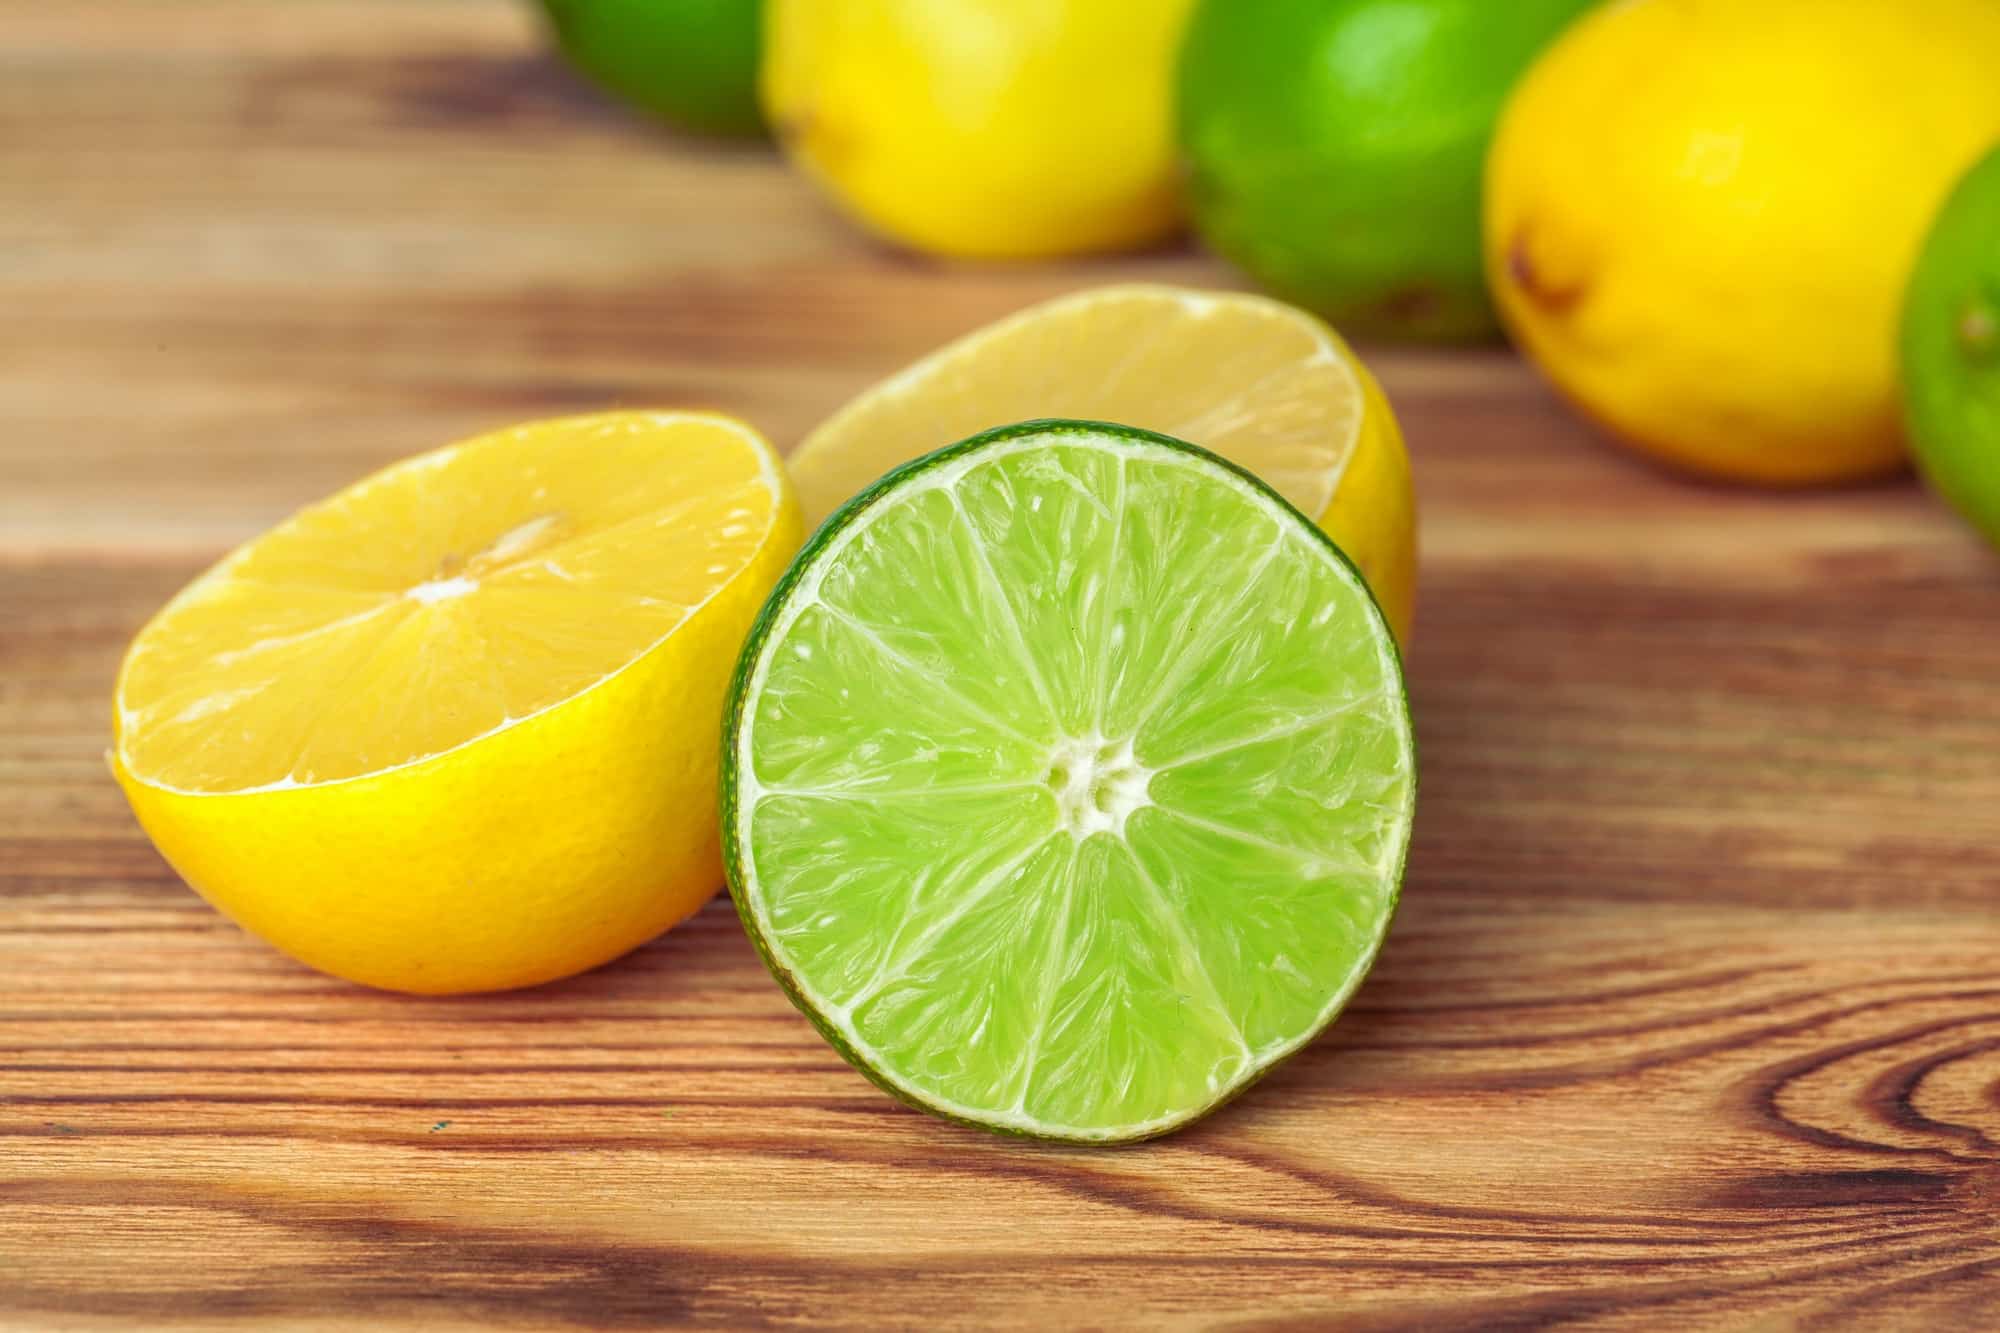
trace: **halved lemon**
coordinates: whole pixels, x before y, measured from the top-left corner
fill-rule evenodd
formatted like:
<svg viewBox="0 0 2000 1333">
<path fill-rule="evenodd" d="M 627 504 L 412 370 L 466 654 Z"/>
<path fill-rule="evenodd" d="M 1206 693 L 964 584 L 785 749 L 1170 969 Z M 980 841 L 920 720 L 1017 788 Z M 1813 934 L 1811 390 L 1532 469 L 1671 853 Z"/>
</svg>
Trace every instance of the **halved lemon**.
<svg viewBox="0 0 2000 1333">
<path fill-rule="evenodd" d="M 768 443 L 740 422 L 705 414 L 616 413 L 529 424 L 409 459 L 293 516 L 195 579 L 138 634 L 116 683 L 114 770 L 147 834 L 194 888 L 238 924 L 317 969 L 375 986 L 426 994 L 520 987 L 582 971 L 639 945 L 698 908 L 722 882 L 714 814 L 722 700 L 743 634 L 803 535 L 798 508 Z"/>
<path fill-rule="evenodd" d="M 1287 304 L 1248 294 L 1135 283 L 1085 290 L 1032 307 L 960 339 L 861 394 L 810 434 L 787 460 L 809 522 L 817 523 L 890 468 L 982 430 L 1034 418 L 1078 418 L 1148 429 L 1202 446 L 1253 472 L 1329 534 L 1361 571 L 1399 638 L 1406 642 L 1414 609 L 1417 548 L 1415 502 L 1407 453 L 1395 418 L 1373 375 L 1325 323 Z"/>
</svg>

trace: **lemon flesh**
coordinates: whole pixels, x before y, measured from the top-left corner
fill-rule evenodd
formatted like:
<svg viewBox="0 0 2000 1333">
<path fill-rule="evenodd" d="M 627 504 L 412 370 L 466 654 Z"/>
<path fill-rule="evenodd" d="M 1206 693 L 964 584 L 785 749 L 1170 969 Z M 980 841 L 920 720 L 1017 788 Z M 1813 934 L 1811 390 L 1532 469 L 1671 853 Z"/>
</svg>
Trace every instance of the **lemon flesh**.
<svg viewBox="0 0 2000 1333">
<path fill-rule="evenodd" d="M 1953 182 L 2000 134 L 2000 84 L 1992 63 L 2000 44 L 2000 4 L 1977 0 L 1631 0 L 1586 14 L 1539 59 L 1509 99 L 1489 157 L 1484 211 L 1485 263 L 1501 315 L 1534 362 L 1589 415 L 1650 456 L 1712 476 L 1772 484 L 1810 484 L 1864 477 L 1904 466 L 1896 367 L 1897 316 L 1925 229 Z"/>
<path fill-rule="evenodd" d="M 1061 417 L 1116 422 L 1159 432 L 1200 445 L 1253 472 L 1326 530 L 1362 571 L 1401 639 L 1406 639 L 1414 610 L 1417 547 L 1415 501 L 1407 454 L 1390 406 L 1365 366 L 1326 325 L 1291 306 L 1253 295 L 1137 284 L 1086 290 L 1030 308 L 965 337 L 859 395 L 805 438 L 787 461 L 809 521 L 822 519 L 889 468 L 980 430 L 1028 418 Z"/>
<path fill-rule="evenodd" d="M 134 639 L 116 683 L 114 769 L 146 831 L 192 886 L 238 923 L 314 967 L 370 985 L 442 993 L 524 985 L 583 970 L 634 947 L 698 907 L 721 881 L 712 813 L 720 703 L 739 638 L 800 537 L 800 517 L 768 445 L 745 426 L 714 416 L 631 413 L 546 421 L 406 460 L 297 515 L 230 555 L 176 596 Z"/>
<path fill-rule="evenodd" d="M 1215 1107 L 1329 1023 L 1369 969 L 1396 903 L 1414 804 L 1414 749 L 1395 643 L 1362 581 L 1326 536 L 1249 475 L 1175 440 L 1099 423 L 1033 422 L 988 433 L 899 469 L 823 526 L 778 587 L 745 649 L 727 726 L 723 814 L 737 906 L 780 982 L 850 1060 L 895 1093 L 925 1108 L 994 1129 L 1060 1139 L 1115 1141 L 1167 1132 Z"/>
</svg>

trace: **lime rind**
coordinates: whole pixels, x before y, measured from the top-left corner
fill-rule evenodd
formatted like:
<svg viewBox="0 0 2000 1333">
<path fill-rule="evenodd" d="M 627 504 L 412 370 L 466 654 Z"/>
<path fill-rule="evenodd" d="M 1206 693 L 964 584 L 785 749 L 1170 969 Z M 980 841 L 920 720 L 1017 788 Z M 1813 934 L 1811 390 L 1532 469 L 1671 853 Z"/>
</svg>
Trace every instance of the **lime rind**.
<svg viewBox="0 0 2000 1333">
<path fill-rule="evenodd" d="M 1901 315 L 1900 346 L 1905 423 L 1918 467 L 1937 492 L 1995 544 L 2000 546 L 2000 242 L 2000 145 L 1967 172 L 1941 206 L 1914 266 Z"/>
<path fill-rule="evenodd" d="M 1164 1134 L 1210 1113 L 1319 1033 L 1337 1016 L 1371 968 L 1399 901 L 1415 794 L 1414 742 L 1394 637 L 1358 570 L 1320 529 L 1255 476 L 1206 450 L 1156 433 L 1099 422 L 1039 419 L 990 430 L 895 468 L 830 516 L 810 538 L 773 590 L 748 637 L 731 686 L 725 723 L 721 809 L 728 885 L 753 943 L 790 999 L 853 1066 L 893 1096 L 950 1119 L 1014 1135 L 1087 1142 L 1133 1141 Z M 1251 987 L 1232 1000 L 1202 971 L 1203 959 L 1187 938 L 1185 917 L 1198 897 L 1176 878 L 1172 859 L 1149 858 L 1121 838 L 1061 838 L 1059 829 L 987 865 L 958 909 L 927 925 L 928 939 L 887 943 L 872 957 L 843 959 L 841 999 L 828 995 L 825 959 L 801 960 L 773 922 L 752 862 L 756 814 L 770 805 L 749 754 L 754 711 L 771 668 L 770 646 L 815 605 L 836 555 L 864 529 L 889 496 L 910 500 L 913 486 L 946 493 L 972 466 L 1063 435 L 1124 456 L 1163 456 L 1207 469 L 1271 514 L 1280 531 L 1300 535 L 1359 597 L 1360 632 L 1371 638 L 1393 706 L 1385 723 L 1402 759 L 1374 866 L 1342 863 L 1271 843 L 1270 855 L 1304 856 L 1312 873 L 1291 880 L 1301 893 L 1337 886 L 1344 876 L 1360 876 L 1379 886 L 1383 900 L 1370 920 L 1350 922 L 1339 943 L 1353 954 L 1346 974 L 1329 990 L 1299 969 L 1269 938 L 1250 941 L 1280 978 L 1288 971 L 1323 1001 L 1311 1022 L 1265 1024 Z M 1174 994 L 1207 994 L 1209 1016 L 1228 1020 L 1199 1039 L 1209 1066 L 1177 1045 L 1176 1059 L 1194 1070 L 1195 1082 L 1162 1114 L 1108 1124 L 1065 1121 L 1024 1113 L 1025 1091 L 1012 1110 L 970 1103 L 938 1090 L 939 1077 L 916 1078 L 894 1065 L 864 1029 L 906 981 L 887 959 L 922 960 L 925 945 L 971 921 L 981 900 L 1024 888 L 1019 868 L 1038 863 L 1057 877 L 1030 881 L 1048 891 L 1022 899 L 1029 914 L 1057 904 L 1047 920 L 1028 920 L 1046 944 L 1017 951 L 1049 971 L 1073 904 L 1079 864 L 1087 857 L 1107 862 L 1094 870 L 1099 887 L 1115 884 L 1134 913 L 1149 916 L 1165 945 L 1143 961 Z M 1022 1086 L 1034 1079 L 1048 1028 L 1064 1021 L 1060 989 L 1030 997 L 1018 984 L 1013 996 L 987 1013 L 1027 1012 Z M 1110 658 L 1076 654 L 1061 698 L 1084 698 L 1102 709 L 1114 686 L 1103 670 Z M 1108 1029 L 1144 1033 L 1146 1025 L 1103 1024 L 1100 1009 L 1071 995 L 1068 1022 L 1096 1022 L 1086 1038 Z M 1285 744 L 1286 736 L 1258 734 L 1232 748 Z M 1201 817 L 1166 809 L 1160 817 L 1198 829 Z M 1136 966 L 1129 955 L 1120 955 L 1121 970 Z M 1024 660 L 1033 660 L 1018 626 Z M 1034 790 L 1011 780 L 1001 788 Z"/>
</svg>

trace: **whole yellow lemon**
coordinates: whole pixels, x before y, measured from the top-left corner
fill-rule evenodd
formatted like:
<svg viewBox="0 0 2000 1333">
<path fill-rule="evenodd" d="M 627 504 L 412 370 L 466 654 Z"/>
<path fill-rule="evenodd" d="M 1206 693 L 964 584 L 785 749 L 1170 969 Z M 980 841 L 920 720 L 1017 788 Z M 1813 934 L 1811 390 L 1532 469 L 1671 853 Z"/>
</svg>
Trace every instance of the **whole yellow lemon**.
<svg viewBox="0 0 2000 1333">
<path fill-rule="evenodd" d="M 865 226 L 904 245 L 943 255 L 974 258 L 1038 257 L 1126 249 L 1159 239 L 1177 228 L 1180 212 L 1171 118 L 1171 74 L 1191 0 L 770 0 L 759 86 L 767 117 L 788 154 Z"/>
<path fill-rule="evenodd" d="M 1902 465 L 1895 369 L 1898 306 L 1927 224 L 1952 183 L 2000 133 L 2000 3 L 1990 0 L 1630 0 L 1587 15 L 1542 56 L 1510 98 L 1489 157 L 1484 208 L 1485 265 L 1502 315 L 1529 356 L 1588 414 L 1647 453 L 1711 475 L 1783 485 L 1832 481 L 1886 472 Z"/>
</svg>

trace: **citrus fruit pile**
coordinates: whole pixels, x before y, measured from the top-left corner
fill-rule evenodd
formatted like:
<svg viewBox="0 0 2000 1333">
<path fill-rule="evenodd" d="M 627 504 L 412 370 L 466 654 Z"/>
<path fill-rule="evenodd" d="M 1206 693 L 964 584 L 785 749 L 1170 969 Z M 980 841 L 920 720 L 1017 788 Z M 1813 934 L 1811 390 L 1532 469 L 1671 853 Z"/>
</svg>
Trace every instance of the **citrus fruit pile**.
<svg viewBox="0 0 2000 1333">
<path fill-rule="evenodd" d="M 1406 459 L 1386 402 L 1344 344 L 1310 317 L 1259 297 L 1123 286 L 1061 299 L 969 337 L 863 395 L 810 437 L 798 473 L 818 534 L 799 552 L 804 518 L 782 464 L 753 429 L 714 414 L 618 413 L 525 425 L 403 462 L 297 514 L 197 578 L 138 634 L 119 673 L 113 768 L 144 828 L 192 886 L 244 927 L 314 967 L 375 986 L 429 994 L 520 987 L 575 973 L 633 948 L 698 908 L 729 874 L 749 933 L 792 998 L 868 1076 L 917 1104 L 996 1129 L 1095 1142 L 1162 1134 L 1222 1102 L 1329 1022 L 1369 969 L 1398 898 L 1416 775 L 1395 633 L 1363 570 L 1406 622 L 1413 588 L 1414 518 Z"/>
<path fill-rule="evenodd" d="M 781 461 L 751 427 L 708 413 L 616 413 L 521 426 L 396 465 L 293 517 L 197 578 L 137 635 L 116 683 L 114 770 L 147 832 L 192 885 L 236 921 L 314 967 L 380 987 L 439 994 L 533 985 L 615 958 L 697 909 L 727 876 L 750 937 L 789 996 L 866 1075 L 917 1106 L 998 1130 L 1097 1143 L 1167 1133 L 1226 1100 L 1328 1023 L 1367 973 L 1396 905 L 1414 809 L 1415 760 L 1399 660 L 1415 599 L 1415 496 L 1401 434 L 1377 383 L 1337 333 L 1308 311 L 1258 296 L 1126 284 L 1073 293 L 971 333 L 856 396 Z M 1007 259 L 1128 248 L 1168 235 L 1188 202 L 1202 234 L 1271 288 L 1374 331 L 1441 337 L 1505 326 L 1564 393 L 1618 436 L 1680 467 L 1771 484 L 1859 478 L 1901 465 L 1904 424 L 1937 488 L 2000 541 L 2000 7 L 1985 0 L 1635 0 L 1597 8 L 1582 0 L 1155 0 L 999 7 L 982 0 L 547 0 L 557 40 L 580 69 L 673 122 L 723 132 L 771 127 L 787 153 L 870 230 L 939 255 Z"/>
<path fill-rule="evenodd" d="M 1204 241 L 1268 290 L 1358 334 L 1425 339 L 1479 338 L 1503 329 L 1584 417 L 1645 456 L 1711 478 L 1778 486 L 1854 482 L 1905 468 L 1911 443 L 1938 489 L 1990 530 L 1985 481 L 1991 428 L 1949 364 L 1983 365 L 1978 338 L 1957 352 L 1906 328 L 1905 308 L 1935 300 L 1935 277 L 1912 288 L 1919 250 L 1953 187 L 2000 139 L 2000 7 L 1989 0 L 1517 0 L 1085 0 L 1059 5 L 998 5 L 989 0 L 547 0 L 556 37 L 573 62 L 625 98 L 693 128 L 770 127 L 786 155 L 852 219 L 892 243 L 962 260 L 1054 257 L 1150 246 L 1190 219 Z M 2000 242 L 1963 241 L 1957 262 L 1978 267 Z M 1967 452 L 1981 460 L 1980 479 L 1960 478 Z"/>
</svg>

